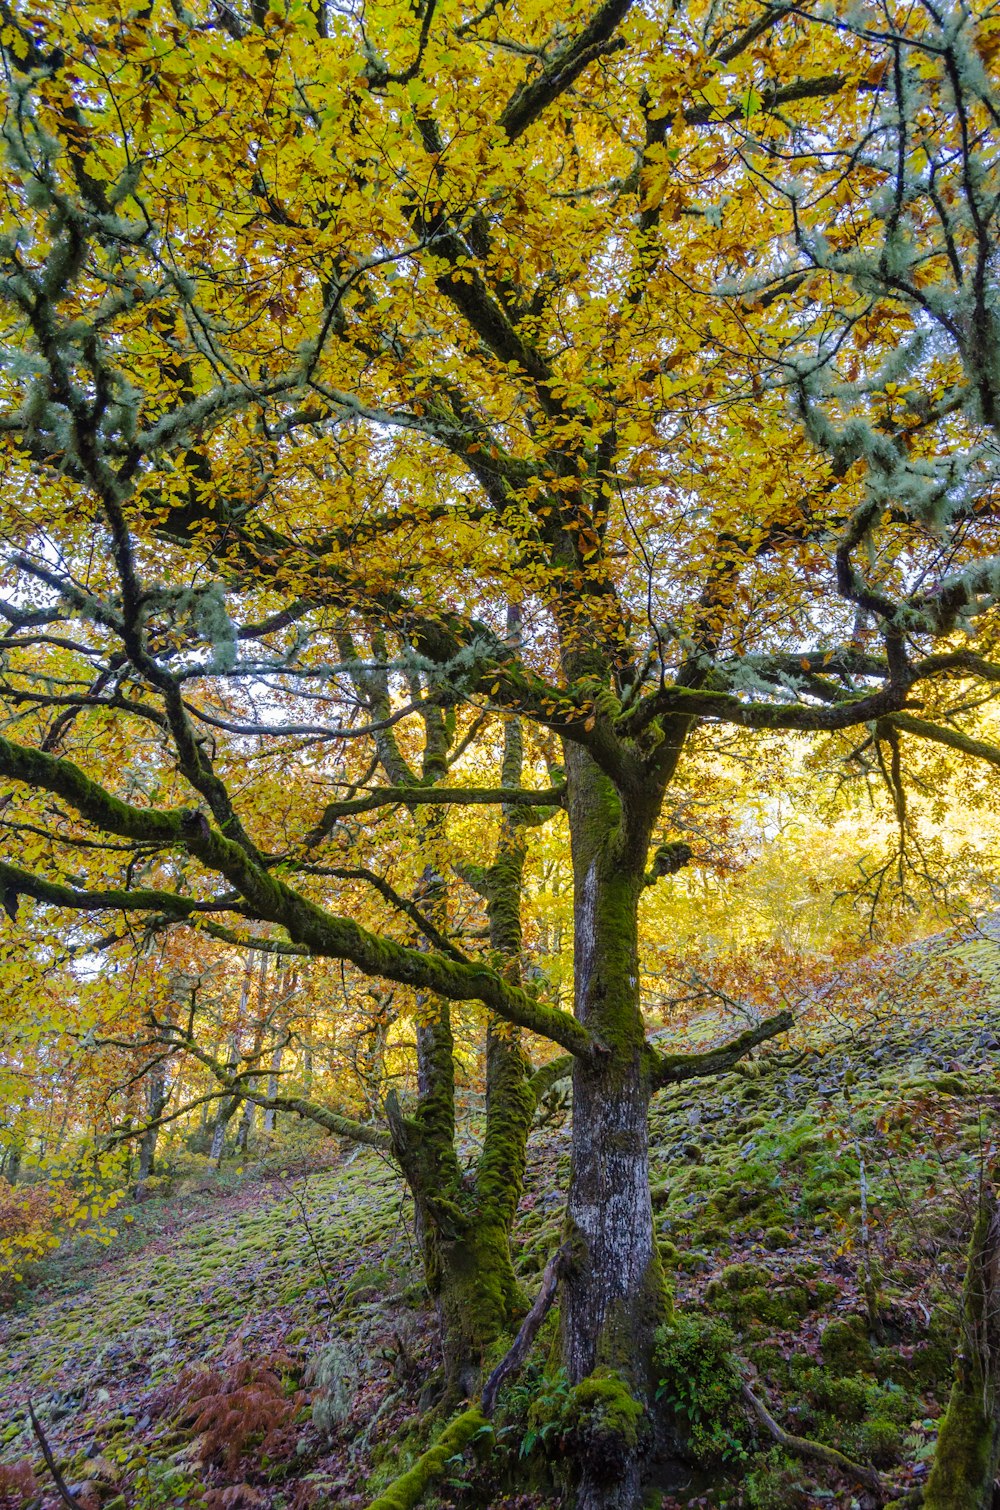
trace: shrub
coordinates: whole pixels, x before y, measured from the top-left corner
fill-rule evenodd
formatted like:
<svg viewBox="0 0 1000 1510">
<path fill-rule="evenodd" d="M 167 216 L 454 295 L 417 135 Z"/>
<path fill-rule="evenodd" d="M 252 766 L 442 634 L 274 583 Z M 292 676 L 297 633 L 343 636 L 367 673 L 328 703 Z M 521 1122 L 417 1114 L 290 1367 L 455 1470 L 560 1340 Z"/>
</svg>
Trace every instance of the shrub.
<svg viewBox="0 0 1000 1510">
<path fill-rule="evenodd" d="M 809 1504 L 809 1498 L 798 1480 L 796 1465 L 778 1448 L 774 1448 L 762 1459 L 746 1477 L 743 1487 L 746 1504 L 754 1510 L 790 1510 Z"/>
<path fill-rule="evenodd" d="M 883 1416 L 874 1416 L 865 1421 L 857 1428 L 856 1439 L 858 1452 L 877 1466 L 887 1466 L 898 1460 L 902 1449 L 903 1435 L 900 1425 L 896 1422 Z"/>
<path fill-rule="evenodd" d="M 687 1450 L 697 1463 L 709 1464 L 719 1460 L 744 1460 L 746 1455 L 743 1443 L 748 1426 L 740 1402 L 741 1380 L 733 1354 L 733 1336 L 729 1328 L 702 1314 L 676 1312 L 671 1323 L 657 1330 L 656 1357 L 660 1378 L 656 1397 L 666 1403 L 677 1416 L 685 1433 Z"/>
<path fill-rule="evenodd" d="M 307 1381 L 313 1386 L 312 1405 L 312 1422 L 323 1435 L 330 1436 L 349 1416 L 360 1382 L 357 1364 L 351 1349 L 341 1341 L 332 1341 L 311 1363 L 307 1372 Z"/>
<path fill-rule="evenodd" d="M 867 1325 L 861 1316 L 854 1315 L 843 1319 L 834 1319 L 827 1324 L 820 1338 L 820 1345 L 824 1361 L 832 1368 L 845 1374 L 869 1370 L 872 1364 L 872 1350 L 867 1334 Z"/>
</svg>

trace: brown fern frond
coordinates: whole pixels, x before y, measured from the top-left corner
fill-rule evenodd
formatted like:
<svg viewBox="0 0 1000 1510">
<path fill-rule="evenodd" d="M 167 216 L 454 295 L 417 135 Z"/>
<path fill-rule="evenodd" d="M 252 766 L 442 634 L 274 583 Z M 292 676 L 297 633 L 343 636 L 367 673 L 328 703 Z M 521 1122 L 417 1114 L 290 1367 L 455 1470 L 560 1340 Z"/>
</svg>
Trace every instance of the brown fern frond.
<svg viewBox="0 0 1000 1510">
<path fill-rule="evenodd" d="M 221 1466 L 232 1473 L 251 1449 L 274 1454 L 284 1432 L 307 1397 L 299 1390 L 288 1395 L 279 1369 L 294 1367 L 293 1360 L 280 1354 L 262 1364 L 243 1358 L 224 1370 L 187 1367 L 172 1386 L 160 1392 L 153 1403 L 155 1413 L 167 1415 L 192 1431 L 194 1454 L 199 1462 Z"/>
</svg>

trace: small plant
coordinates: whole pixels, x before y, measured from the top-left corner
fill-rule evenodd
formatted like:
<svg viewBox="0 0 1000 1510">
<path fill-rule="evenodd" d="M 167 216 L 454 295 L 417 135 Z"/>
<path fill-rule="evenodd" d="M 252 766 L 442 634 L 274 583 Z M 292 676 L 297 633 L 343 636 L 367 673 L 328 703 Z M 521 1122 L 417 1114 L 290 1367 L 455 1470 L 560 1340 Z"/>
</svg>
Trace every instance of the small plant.
<svg viewBox="0 0 1000 1510">
<path fill-rule="evenodd" d="M 540 1373 L 534 1369 L 525 1370 L 521 1377 L 505 1389 L 503 1415 L 511 1424 L 500 1430 L 500 1438 L 519 1431 L 519 1422 L 527 1421 L 519 1446 L 519 1458 L 527 1458 L 535 1448 L 561 1435 L 565 1428 L 565 1414 L 570 1395 L 570 1388 L 566 1371 L 561 1368 L 552 1372 Z"/>
<path fill-rule="evenodd" d="M 282 1434 L 306 1399 L 301 1390 L 287 1395 L 280 1371 L 295 1368 L 292 1359 L 278 1355 L 266 1366 L 244 1359 L 223 1370 L 185 1368 L 175 1384 L 154 1398 L 154 1408 L 190 1428 L 194 1435 L 193 1454 L 201 1464 L 220 1464 L 232 1473 L 249 1450 L 258 1446 L 261 1454 L 271 1454 L 280 1449 Z"/>
<path fill-rule="evenodd" d="M 193 1506 L 203 1504 L 204 1488 L 191 1473 L 172 1461 L 150 1461 L 143 1465 L 136 1477 L 133 1491 L 135 1510 L 170 1510 L 178 1505 Z"/>
<path fill-rule="evenodd" d="M 688 1451 L 697 1463 L 709 1464 L 716 1461 L 745 1461 L 746 1451 L 743 1442 L 747 1424 L 740 1403 L 741 1380 L 733 1355 L 733 1336 L 729 1329 L 715 1320 L 702 1315 L 678 1312 L 670 1323 L 658 1330 L 656 1359 L 661 1374 L 656 1397 L 674 1410 L 685 1432 Z"/>
<path fill-rule="evenodd" d="M 743 1486 L 745 1502 L 754 1510 L 791 1510 L 809 1503 L 809 1499 L 799 1480 L 797 1465 L 779 1448 L 773 1448 L 764 1457 L 760 1459 L 744 1481 Z"/>
<path fill-rule="evenodd" d="M 328 1437 L 348 1418 L 360 1383 L 358 1366 L 352 1350 L 342 1341 L 335 1341 L 328 1344 L 309 1366 L 306 1380 L 313 1386 L 312 1407 L 312 1421 L 321 1434 Z"/>
<path fill-rule="evenodd" d="M 30 1460 L 26 1458 L 18 1462 L 7 1465 L 0 1465 L 0 1503 L 9 1500 L 12 1504 L 21 1504 L 26 1505 L 36 1500 L 40 1492 L 40 1486 Z"/>
</svg>

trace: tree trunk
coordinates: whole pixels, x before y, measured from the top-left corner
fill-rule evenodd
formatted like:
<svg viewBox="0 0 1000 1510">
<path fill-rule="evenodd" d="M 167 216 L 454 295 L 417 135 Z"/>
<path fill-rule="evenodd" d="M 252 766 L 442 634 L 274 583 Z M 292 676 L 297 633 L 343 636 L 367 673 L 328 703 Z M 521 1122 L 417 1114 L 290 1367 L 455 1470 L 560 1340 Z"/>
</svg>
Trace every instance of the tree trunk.
<svg viewBox="0 0 1000 1510">
<path fill-rule="evenodd" d="M 146 1079 L 147 1122 L 153 1124 L 161 1116 L 167 1099 L 165 1065 L 159 1064 L 153 1067 Z M 140 1142 L 136 1197 L 141 1199 L 146 1181 L 153 1173 L 159 1129 L 157 1125 L 149 1125 Z"/>
<path fill-rule="evenodd" d="M 211 1162 L 220 1168 L 223 1158 L 226 1130 L 239 1105 L 240 1100 L 238 1096 L 225 1097 L 219 1106 L 214 1126 L 209 1157 Z"/>
<path fill-rule="evenodd" d="M 986 1186 L 982 1191 L 970 1246 L 963 1296 L 962 1331 L 955 1378 L 946 1414 L 942 1420 L 933 1467 L 924 1498 L 924 1510 L 991 1510 L 994 1502 L 994 1486 L 1000 1461 L 1000 1211 L 996 1191 Z"/>
<path fill-rule="evenodd" d="M 648 825 L 633 821 L 631 831 L 614 789 L 585 752 L 571 745 L 567 750 L 568 793 L 575 890 L 575 1012 L 607 1049 L 596 1062 L 577 1061 L 574 1069 L 572 1151 L 566 1228 L 573 1255 L 563 1291 L 562 1316 L 564 1355 L 571 1383 L 576 1386 L 596 1369 L 611 1370 L 643 1404 L 652 1397 L 654 1332 L 666 1309 L 664 1281 L 654 1241 L 648 1158 L 648 1110 L 651 1091 L 638 986 L 638 907 L 648 843 Z M 628 1431 L 611 1453 L 596 1429 L 593 1452 L 582 1446 L 579 1510 L 629 1510 L 640 1502 L 641 1455 L 635 1430 Z"/>
<path fill-rule="evenodd" d="M 236 1139 L 236 1147 L 241 1153 L 246 1153 L 253 1124 L 255 1109 L 254 1103 L 247 1101 L 244 1105 L 238 1125 Z"/>
<path fill-rule="evenodd" d="M 270 1072 L 267 1083 L 267 1094 L 269 1098 L 277 1097 L 278 1091 L 278 1072 L 280 1071 L 283 1051 L 281 1046 L 276 1046 L 272 1053 L 270 1067 Z M 274 1108 L 266 1108 L 264 1112 L 263 1125 L 265 1133 L 271 1135 L 275 1132 L 276 1122 L 276 1113 Z M 307 1087 L 304 1092 L 307 1098 L 310 1092 Z"/>
</svg>

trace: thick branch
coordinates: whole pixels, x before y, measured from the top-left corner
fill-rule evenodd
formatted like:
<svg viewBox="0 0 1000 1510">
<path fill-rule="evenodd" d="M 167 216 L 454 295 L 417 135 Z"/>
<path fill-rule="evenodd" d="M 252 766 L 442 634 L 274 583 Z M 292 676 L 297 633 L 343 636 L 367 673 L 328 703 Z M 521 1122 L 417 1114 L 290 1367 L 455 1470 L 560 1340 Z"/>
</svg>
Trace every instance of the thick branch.
<svg viewBox="0 0 1000 1510">
<path fill-rule="evenodd" d="M 668 1055 L 658 1053 L 651 1045 L 647 1045 L 650 1054 L 654 1056 L 652 1078 L 654 1088 L 658 1089 L 692 1078 L 716 1075 L 729 1069 L 756 1046 L 790 1029 L 795 1021 L 790 1011 L 783 1011 L 741 1034 L 728 1043 L 707 1051 L 696 1053 Z"/>
<path fill-rule="evenodd" d="M 65 798 L 78 812 L 105 832 L 185 848 L 208 869 L 226 877 L 260 919 L 285 928 L 294 942 L 306 945 L 315 956 L 351 960 L 365 975 L 378 976 L 430 991 L 452 1001 L 481 1001 L 505 1020 L 549 1038 L 574 1054 L 589 1056 L 601 1051 L 596 1039 L 567 1012 L 544 1004 L 485 965 L 456 960 L 433 951 L 419 951 L 373 933 L 348 918 L 327 911 L 263 868 L 242 846 L 211 827 L 199 811 L 139 808 L 115 798 L 72 763 L 0 738 L 0 772 Z M 56 905 L 164 912 L 161 893 L 112 892 L 114 900 L 101 902 L 101 894 L 78 893 L 66 887 Z"/>
<path fill-rule="evenodd" d="M 973 738 L 952 727 L 935 724 L 908 714 L 897 713 L 888 721 L 892 726 L 899 730 L 982 759 L 1000 768 L 1000 748 L 990 743 Z"/>
<path fill-rule="evenodd" d="M 571 1075 L 575 1057 L 570 1053 L 553 1059 L 535 1071 L 528 1080 L 528 1088 L 534 1096 L 537 1105 L 554 1085 Z"/>
<path fill-rule="evenodd" d="M 745 1382 L 741 1391 L 743 1398 L 777 1443 L 786 1450 L 801 1458 L 817 1462 L 833 1468 L 869 1488 L 884 1502 L 890 1499 L 905 1498 L 909 1491 L 891 1484 L 887 1484 L 873 1467 L 857 1463 L 835 1449 L 812 1440 L 796 1436 L 783 1429 Z"/>
</svg>

